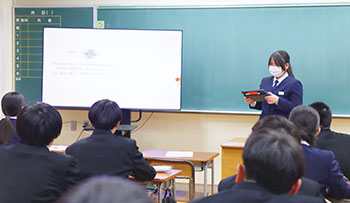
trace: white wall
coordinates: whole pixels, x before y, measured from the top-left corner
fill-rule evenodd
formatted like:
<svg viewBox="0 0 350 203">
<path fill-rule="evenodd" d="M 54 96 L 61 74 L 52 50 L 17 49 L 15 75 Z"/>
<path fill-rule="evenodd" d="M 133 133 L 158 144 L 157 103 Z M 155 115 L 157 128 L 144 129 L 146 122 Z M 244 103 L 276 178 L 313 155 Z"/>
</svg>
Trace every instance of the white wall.
<svg viewBox="0 0 350 203">
<path fill-rule="evenodd" d="M 0 3 L 0 77 L 1 81 L 0 86 L 1 96 L 5 92 L 11 91 L 13 82 L 12 77 L 12 68 L 11 70 L 12 64 L 12 49 L 11 45 L 12 41 L 11 35 L 12 37 L 11 27 L 12 23 L 11 19 L 12 9 L 12 0 L 1 0 Z"/>
<path fill-rule="evenodd" d="M 4 47 L 3 44 L 3 26 L 2 26 L 4 22 L 3 17 L 4 19 L 3 15 L 4 11 L 3 0 L 0 0 L 0 78 L 2 78 L 2 72 L 4 63 L 3 62 L 3 53 L 2 55 Z M 2 89 L 2 84 L 0 84 L 0 89 Z"/>
<path fill-rule="evenodd" d="M 141 150 L 152 149 L 187 150 L 221 152 L 220 145 L 229 140 L 235 137 L 246 137 L 249 135 L 251 126 L 258 120 L 258 116 L 254 115 L 202 114 L 184 113 L 154 113 L 147 123 L 139 130 L 131 135 L 137 142 Z M 136 6 L 141 5 L 216 5 L 251 4 L 284 3 L 350 2 L 350 0 L 317 0 L 285 0 L 281 1 L 273 0 L 200 0 L 113 0 L 33 0 L 13 0 L 13 6 L 44 6 L 87 5 L 100 4 L 119 5 L 132 5 Z M 2 31 L 2 35 L 0 38 L 2 45 L 1 63 L 3 74 L 1 78 L 0 87 L 2 86 L 2 94 L 13 89 L 12 50 L 11 46 L 12 28 L 11 26 L 12 0 L 0 0 L 2 8 L 0 6 L 0 23 Z M 70 123 L 65 123 L 60 137 L 56 140 L 55 144 L 70 144 L 75 141 L 80 132 L 81 124 L 78 124 L 78 131 L 70 131 Z M 60 110 L 64 121 L 76 120 L 82 122 L 87 119 L 87 111 Z M 337 131 L 350 133 L 350 119 L 340 119 L 338 118 L 333 121 L 332 128 Z M 215 159 L 216 177 L 216 183 L 221 179 L 221 156 Z M 137 125 L 141 125 L 150 115 L 150 113 L 144 113 L 143 118 Z M 202 174 L 198 174 L 197 181 L 202 182 Z M 136 113 L 131 116 L 136 119 Z M 82 137 L 89 136 L 84 133 Z"/>
</svg>

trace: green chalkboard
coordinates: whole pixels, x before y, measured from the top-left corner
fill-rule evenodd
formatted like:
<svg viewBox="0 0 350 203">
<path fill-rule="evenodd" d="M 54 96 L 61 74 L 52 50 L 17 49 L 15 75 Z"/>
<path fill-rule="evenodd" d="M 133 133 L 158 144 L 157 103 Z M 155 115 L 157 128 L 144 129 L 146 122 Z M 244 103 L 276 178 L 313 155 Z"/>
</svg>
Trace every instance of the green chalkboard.
<svg viewBox="0 0 350 203">
<path fill-rule="evenodd" d="M 43 27 L 72 27 L 93 28 L 93 8 L 15 8 L 14 15 L 14 44 L 15 48 L 14 50 L 15 60 L 14 64 L 15 78 L 15 89 L 24 95 L 28 103 L 39 101 L 41 101 L 42 79 Z"/>
<path fill-rule="evenodd" d="M 304 104 L 309 104 L 315 101 L 323 101 L 329 104 L 335 114 L 350 115 L 350 93 L 348 89 L 350 81 L 350 6 L 327 6 L 299 7 L 290 7 L 234 8 L 142 8 L 135 9 L 129 8 L 98 8 L 98 20 L 105 22 L 105 28 L 138 29 L 170 29 L 183 30 L 182 102 L 182 110 L 225 112 L 250 112 L 255 111 L 249 109 L 242 96 L 240 90 L 257 89 L 263 77 L 269 76 L 268 67 L 268 57 L 275 51 L 281 49 L 287 50 L 291 57 L 291 62 L 296 78 L 302 82 L 304 93 Z"/>
</svg>

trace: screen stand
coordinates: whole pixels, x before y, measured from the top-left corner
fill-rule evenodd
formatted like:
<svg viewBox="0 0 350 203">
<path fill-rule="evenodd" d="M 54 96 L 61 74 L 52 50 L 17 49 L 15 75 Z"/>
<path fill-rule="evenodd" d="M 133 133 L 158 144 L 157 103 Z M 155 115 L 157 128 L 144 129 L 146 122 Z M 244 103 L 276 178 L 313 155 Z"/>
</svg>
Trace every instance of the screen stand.
<svg viewBox="0 0 350 203">
<path fill-rule="evenodd" d="M 136 126 L 134 126 L 130 125 L 131 121 L 131 110 L 129 109 L 122 109 L 122 121 L 121 119 L 120 124 L 115 133 L 115 135 L 118 135 L 123 136 L 129 138 L 130 138 L 131 132 L 132 130 L 136 128 Z"/>
</svg>

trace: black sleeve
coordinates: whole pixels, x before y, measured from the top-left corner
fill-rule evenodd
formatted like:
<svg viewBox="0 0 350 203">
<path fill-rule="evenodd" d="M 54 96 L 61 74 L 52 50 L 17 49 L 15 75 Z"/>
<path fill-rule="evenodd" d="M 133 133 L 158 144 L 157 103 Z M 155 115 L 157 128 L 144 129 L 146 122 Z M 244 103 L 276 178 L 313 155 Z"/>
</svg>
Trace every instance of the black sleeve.
<svg viewBox="0 0 350 203">
<path fill-rule="evenodd" d="M 143 157 L 142 153 L 139 151 L 135 140 L 133 140 L 133 149 L 134 147 L 133 154 L 134 152 L 133 159 L 133 164 L 134 166 L 132 170 L 132 174 L 137 180 L 142 181 L 152 180 L 155 177 L 156 173 L 155 169 L 151 166 L 149 164 Z"/>
<path fill-rule="evenodd" d="M 82 179 L 81 176 L 80 172 L 76 166 L 76 164 L 74 160 L 73 161 L 73 157 L 68 165 L 66 170 L 64 174 L 63 181 L 64 190 L 66 190 L 77 183 L 78 182 Z"/>
</svg>

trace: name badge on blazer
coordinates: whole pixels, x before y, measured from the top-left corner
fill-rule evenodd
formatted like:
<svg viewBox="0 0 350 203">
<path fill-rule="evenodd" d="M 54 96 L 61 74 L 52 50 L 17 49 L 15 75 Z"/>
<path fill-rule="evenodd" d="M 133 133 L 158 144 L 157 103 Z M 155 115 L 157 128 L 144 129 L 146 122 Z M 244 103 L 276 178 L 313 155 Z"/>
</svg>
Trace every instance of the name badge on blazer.
<svg viewBox="0 0 350 203">
<path fill-rule="evenodd" d="M 283 91 L 279 91 L 278 94 L 279 95 L 283 96 L 284 94 L 284 92 Z"/>
</svg>

